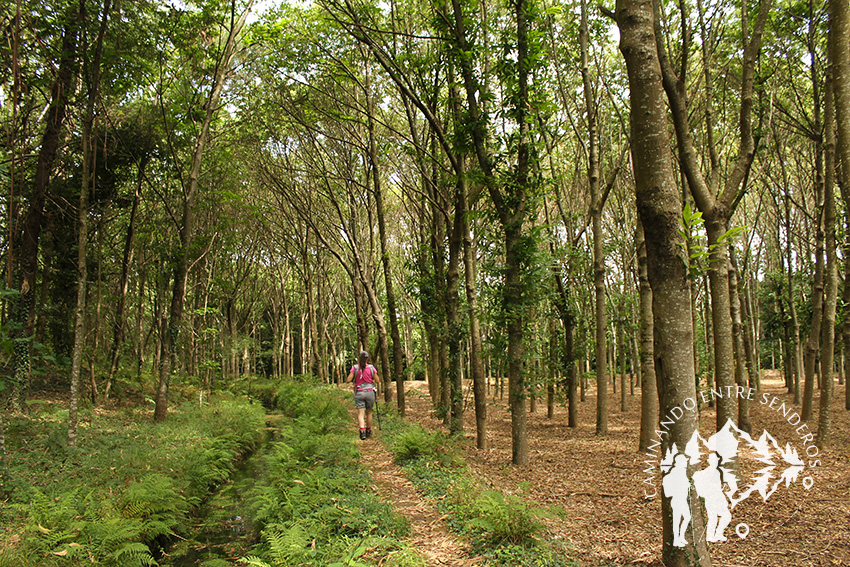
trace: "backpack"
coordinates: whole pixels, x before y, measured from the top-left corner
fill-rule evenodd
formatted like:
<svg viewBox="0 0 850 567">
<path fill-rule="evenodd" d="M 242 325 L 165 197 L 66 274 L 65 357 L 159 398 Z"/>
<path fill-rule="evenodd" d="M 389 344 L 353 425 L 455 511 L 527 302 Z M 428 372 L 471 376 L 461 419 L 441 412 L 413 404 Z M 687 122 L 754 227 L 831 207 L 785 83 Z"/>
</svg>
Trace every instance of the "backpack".
<svg viewBox="0 0 850 567">
<path fill-rule="evenodd" d="M 365 384 L 371 385 L 371 389 L 375 389 L 374 382 L 374 377 L 375 369 L 371 364 L 367 364 L 365 369 L 360 368 L 359 364 L 356 364 L 355 367 L 356 368 L 354 380 L 354 387 L 356 392 L 360 388 Z M 364 381 L 358 384 L 358 380 L 359 380 L 362 374 L 363 370 L 369 370 L 368 378 L 364 379 Z"/>
</svg>

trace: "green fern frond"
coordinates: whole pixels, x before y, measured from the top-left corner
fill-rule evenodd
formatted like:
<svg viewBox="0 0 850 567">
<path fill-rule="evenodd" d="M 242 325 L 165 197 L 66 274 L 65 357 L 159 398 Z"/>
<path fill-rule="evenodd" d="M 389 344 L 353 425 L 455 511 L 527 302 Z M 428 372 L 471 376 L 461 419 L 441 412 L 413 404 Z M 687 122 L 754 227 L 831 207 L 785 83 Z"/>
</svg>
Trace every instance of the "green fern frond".
<svg viewBox="0 0 850 567">
<path fill-rule="evenodd" d="M 159 565 L 151 554 L 147 545 L 136 542 L 134 543 L 128 543 L 122 546 L 112 554 L 117 564 L 123 567 L 132 567 L 137 566 L 149 567 Z"/>
</svg>

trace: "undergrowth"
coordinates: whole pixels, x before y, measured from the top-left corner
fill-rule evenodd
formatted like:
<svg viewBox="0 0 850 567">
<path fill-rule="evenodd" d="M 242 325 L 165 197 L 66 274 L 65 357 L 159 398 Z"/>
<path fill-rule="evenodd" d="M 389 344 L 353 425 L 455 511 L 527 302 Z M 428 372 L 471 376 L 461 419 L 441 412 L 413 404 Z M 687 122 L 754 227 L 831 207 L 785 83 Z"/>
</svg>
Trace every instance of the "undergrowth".
<svg viewBox="0 0 850 567">
<path fill-rule="evenodd" d="M 565 567 L 573 565 L 563 542 L 548 537 L 542 520 L 557 512 L 528 503 L 521 494 L 505 494 L 500 491 L 486 489 L 472 475 L 467 465 L 461 457 L 453 439 L 441 433 L 429 431 L 418 425 L 407 422 L 395 415 L 385 413 L 382 435 L 396 463 L 404 468 L 414 484 L 436 503 L 446 517 L 450 528 L 470 540 L 474 552 L 483 555 L 491 564 L 501 567 Z"/>
<path fill-rule="evenodd" d="M 127 408 L 116 412 L 83 411 L 78 447 L 69 448 L 63 444 L 68 412 L 44 403 L 33 417 L 11 417 L 7 431 L 12 482 L 10 499 L 0 508 L 0 567 L 102 565 L 138 566 L 155 564 L 162 547 L 181 529 L 188 512 L 198 506 L 214 487 L 228 478 L 236 463 L 260 441 L 265 421 L 263 407 L 243 399 L 225 399 L 200 408 L 185 405 L 171 412 L 165 423 L 153 424 L 149 414 Z"/>
<path fill-rule="evenodd" d="M 244 561 L 254 567 L 311 566 L 335 567 L 376 565 L 400 567 L 421 567 L 425 565 L 417 553 L 398 539 L 409 532 L 407 523 L 374 493 L 368 473 L 359 465 L 359 455 L 350 426 L 351 419 L 346 408 L 348 397 L 337 389 L 302 382 L 256 383 L 253 390 L 268 408 L 285 412 L 291 419 L 266 457 L 265 475 L 247 495 L 249 513 L 261 532 L 261 541 Z"/>
</svg>

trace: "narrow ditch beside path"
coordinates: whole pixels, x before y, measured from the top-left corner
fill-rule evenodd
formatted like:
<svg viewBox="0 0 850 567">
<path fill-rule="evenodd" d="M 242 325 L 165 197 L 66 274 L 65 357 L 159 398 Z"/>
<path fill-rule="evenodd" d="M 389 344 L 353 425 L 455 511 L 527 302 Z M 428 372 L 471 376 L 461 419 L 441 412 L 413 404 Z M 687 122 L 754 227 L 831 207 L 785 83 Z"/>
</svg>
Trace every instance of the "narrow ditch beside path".
<svg viewBox="0 0 850 567">
<path fill-rule="evenodd" d="M 369 471 L 375 487 L 385 500 L 391 503 L 396 511 L 409 521 L 411 528 L 410 543 L 430 565 L 458 567 L 466 567 L 483 565 L 481 557 L 470 557 L 467 545 L 449 531 L 444 518 L 438 511 L 414 486 L 406 477 L 401 469 L 393 463 L 391 456 L 381 443 L 374 438 L 359 443 L 363 464 Z"/>
</svg>

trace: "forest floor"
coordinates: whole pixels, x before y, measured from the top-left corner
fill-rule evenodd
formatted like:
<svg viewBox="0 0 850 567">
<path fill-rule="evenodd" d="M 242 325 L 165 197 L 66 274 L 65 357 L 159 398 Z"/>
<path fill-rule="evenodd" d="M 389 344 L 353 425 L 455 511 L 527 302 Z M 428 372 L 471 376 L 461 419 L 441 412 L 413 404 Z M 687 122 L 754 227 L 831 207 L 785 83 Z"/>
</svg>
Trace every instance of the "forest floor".
<svg viewBox="0 0 850 567">
<path fill-rule="evenodd" d="M 473 473 L 486 484 L 508 493 L 517 493 L 542 505 L 558 505 L 566 510 L 564 517 L 547 520 L 551 531 L 572 545 L 580 565 L 660 565 L 661 536 L 660 497 L 645 498 L 646 478 L 645 454 L 638 452 L 640 408 L 640 393 L 627 397 L 627 411 L 620 411 L 620 396 L 609 392 L 609 434 L 603 438 L 595 435 L 596 398 L 592 390 L 578 407 L 578 428 L 567 427 L 567 408 L 556 405 L 553 419 L 546 418 L 545 398 L 528 417 L 530 465 L 511 466 L 510 416 L 504 399 L 488 404 L 488 451 L 476 450 L 470 395 L 467 406 L 466 433 L 462 446 Z M 795 482 L 782 486 L 765 502 L 757 493 L 732 510 L 733 519 L 726 531 L 728 541 L 709 544 L 714 567 L 765 567 L 850 565 L 850 433 L 850 412 L 844 410 L 844 386 L 836 386 L 833 408 L 833 441 L 819 456 L 822 465 L 811 469 L 801 435 L 777 409 L 780 403 L 792 401 L 776 371 L 762 378 L 762 389 L 751 404 L 752 437 L 756 439 L 766 429 L 783 448 L 789 442 L 807 465 Z M 432 429 L 443 429 L 443 424 L 433 416 L 425 382 L 408 383 L 407 418 Z M 700 430 L 705 438 L 714 426 L 715 412 L 711 407 L 702 409 Z M 746 524 L 750 532 L 742 539 L 734 531 L 739 524 Z M 813 432 L 817 429 L 817 403 L 815 399 L 815 419 L 807 424 Z M 807 490 L 803 479 L 810 476 L 814 482 Z M 660 495 L 660 482 L 656 475 L 654 485 Z M 779 400 L 769 407 L 774 396 Z"/>
</svg>

